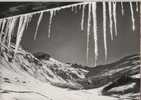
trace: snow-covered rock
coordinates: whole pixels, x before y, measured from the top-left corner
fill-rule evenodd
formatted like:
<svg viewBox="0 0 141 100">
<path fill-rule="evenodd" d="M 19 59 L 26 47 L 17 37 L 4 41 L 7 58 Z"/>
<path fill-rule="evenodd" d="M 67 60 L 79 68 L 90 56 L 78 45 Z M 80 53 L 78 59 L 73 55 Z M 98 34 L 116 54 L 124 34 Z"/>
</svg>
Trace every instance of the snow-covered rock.
<svg viewBox="0 0 141 100">
<path fill-rule="evenodd" d="M 138 98 L 139 96 L 139 78 L 137 77 L 133 77 L 138 74 L 139 74 L 140 63 L 140 59 L 139 55 L 134 55 L 122 58 L 120 60 L 110 64 L 104 65 L 100 65 L 96 67 L 92 68 L 88 67 L 85 67 L 81 65 L 77 66 L 77 64 L 69 64 L 63 63 L 50 57 L 49 59 L 38 59 L 33 55 L 32 54 L 21 49 L 20 48 L 15 56 L 15 59 L 12 59 L 12 50 L 11 52 L 6 50 L 6 48 L 0 52 L 0 99 L 3 100 L 92 100 L 96 99 L 97 100 L 118 100 L 118 98 L 128 98 L 127 100 L 131 100 L 129 98 L 133 98 L 134 97 Z M 120 83 L 123 82 L 123 84 Z M 11 50 L 13 49 L 12 47 Z M 122 81 L 125 80 L 124 82 Z"/>
</svg>

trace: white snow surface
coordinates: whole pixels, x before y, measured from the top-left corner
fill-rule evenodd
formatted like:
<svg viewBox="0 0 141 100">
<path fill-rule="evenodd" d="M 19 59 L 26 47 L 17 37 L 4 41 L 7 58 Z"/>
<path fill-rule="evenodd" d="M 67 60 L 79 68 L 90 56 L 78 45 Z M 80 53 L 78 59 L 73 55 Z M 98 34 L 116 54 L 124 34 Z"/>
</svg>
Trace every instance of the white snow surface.
<svg viewBox="0 0 141 100">
<path fill-rule="evenodd" d="M 14 63 L 10 63 L 4 59 L 2 58 L 1 57 L 0 68 L 0 90 L 0 100 L 104 100 L 117 100 L 117 98 L 110 97 L 101 95 L 100 92 L 103 87 L 95 89 L 85 90 L 72 90 L 65 88 L 55 87 L 57 86 L 52 85 L 48 82 L 45 82 L 37 78 L 36 74 L 32 74 L 22 70 L 20 64 L 18 60 Z M 51 59 L 51 60 L 47 62 L 44 61 L 44 63 L 48 64 L 52 62 L 58 65 L 63 65 L 63 63 L 60 62 L 52 58 Z M 21 59 L 22 57 L 21 55 L 20 57 L 21 61 L 25 62 L 28 64 L 26 60 L 25 59 Z M 55 80 L 59 78 L 54 78 L 54 82 L 59 80 Z M 64 64 L 65 68 L 67 64 Z M 43 76 L 37 76 L 41 78 Z M 29 67 L 33 67 L 31 66 L 29 65 Z M 35 65 L 34 67 L 36 67 Z M 28 71 L 30 71 L 29 69 Z M 24 60 L 26 61 L 23 61 Z M 72 70 L 73 72 L 73 69 Z"/>
</svg>

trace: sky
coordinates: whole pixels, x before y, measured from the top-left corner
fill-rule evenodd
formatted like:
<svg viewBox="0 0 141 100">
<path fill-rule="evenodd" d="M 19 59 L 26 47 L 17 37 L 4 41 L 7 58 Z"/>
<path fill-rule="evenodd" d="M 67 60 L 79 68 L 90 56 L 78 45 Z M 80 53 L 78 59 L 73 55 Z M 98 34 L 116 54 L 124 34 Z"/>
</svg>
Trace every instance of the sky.
<svg viewBox="0 0 141 100">
<path fill-rule="evenodd" d="M 25 31 L 22 42 L 22 47 L 28 51 L 33 52 L 31 53 L 40 52 L 44 52 L 49 54 L 54 58 L 60 61 L 65 62 L 76 63 L 89 66 L 93 66 L 94 64 L 94 50 L 92 26 L 91 28 L 90 47 L 89 61 L 90 62 L 86 63 L 86 46 L 87 24 L 87 17 L 88 11 L 89 10 L 85 9 L 85 14 L 84 31 L 81 31 L 81 24 L 82 10 L 77 7 L 77 11 L 72 11 L 72 9 L 70 8 L 59 11 L 56 14 L 53 18 L 52 22 L 51 31 L 51 37 L 49 40 L 48 36 L 48 32 L 49 18 L 50 14 L 48 13 L 44 13 L 44 16 L 40 24 L 36 40 L 33 39 L 37 22 L 39 15 L 34 15 L 32 20 L 27 30 Z M 98 41 L 99 55 L 97 63 L 100 64 L 104 64 L 112 62 L 117 60 L 124 56 L 131 55 L 137 53 L 139 53 L 139 31 L 140 33 L 139 24 L 139 12 L 136 12 L 135 3 L 134 6 L 135 20 L 135 24 L 136 28 L 134 32 L 132 30 L 131 11 L 130 13 L 129 3 L 124 3 L 124 7 L 125 13 L 122 17 L 121 11 L 121 7 L 119 3 L 117 6 L 117 26 L 118 34 L 117 38 L 115 35 L 114 40 L 110 40 L 109 24 L 108 11 L 107 12 L 107 35 L 108 53 L 108 57 L 107 61 L 105 61 L 104 54 L 103 33 L 103 26 L 102 11 L 102 7 L 101 3 L 98 3 L 97 8 L 97 12 L 98 34 Z M 114 28 L 113 31 L 114 33 Z"/>
</svg>

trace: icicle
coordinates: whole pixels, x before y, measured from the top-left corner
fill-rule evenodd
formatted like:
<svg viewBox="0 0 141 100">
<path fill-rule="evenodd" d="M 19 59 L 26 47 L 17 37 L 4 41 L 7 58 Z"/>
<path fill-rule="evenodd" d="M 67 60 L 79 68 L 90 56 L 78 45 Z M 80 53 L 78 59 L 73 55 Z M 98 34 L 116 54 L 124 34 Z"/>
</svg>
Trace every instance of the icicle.
<svg viewBox="0 0 141 100">
<path fill-rule="evenodd" d="M 75 13 L 77 13 L 77 6 L 75 6 Z"/>
<path fill-rule="evenodd" d="M 132 29 L 134 32 L 135 28 L 135 23 L 134 14 L 132 2 L 130 2 L 130 8 L 132 21 Z"/>
<path fill-rule="evenodd" d="M 16 44 L 15 49 L 15 53 L 17 53 L 18 48 L 20 44 L 22 36 L 23 36 L 23 33 L 25 29 L 28 22 L 28 20 L 29 16 L 27 15 L 25 16 L 20 16 L 19 24 L 17 33 Z"/>
<path fill-rule="evenodd" d="M 10 22 L 9 18 L 8 20 L 7 18 L 3 29 L 3 33 L 2 42 L 5 43 L 6 42 L 6 38 L 8 33 L 9 26 L 8 28 Z"/>
<path fill-rule="evenodd" d="M 18 17 L 14 17 L 7 19 L 7 25 L 6 25 L 4 34 L 5 34 L 3 43 L 4 42 L 5 44 L 5 42 L 8 43 L 8 47 L 10 46 L 11 38 L 11 37 L 13 34 L 13 30 L 14 30 L 17 18 Z M 6 45 L 7 45 L 7 44 L 6 44 Z"/>
<path fill-rule="evenodd" d="M 37 36 L 37 32 L 39 27 L 39 25 L 41 21 L 43 16 L 43 12 L 40 12 L 40 14 L 37 24 L 35 33 L 34 37 L 34 41 L 35 40 Z"/>
<path fill-rule="evenodd" d="M 30 22 L 31 22 L 33 15 L 32 14 L 30 15 L 26 15 L 26 21 L 25 24 L 26 22 L 25 27 L 27 29 Z"/>
<path fill-rule="evenodd" d="M 22 16 L 20 16 L 19 22 L 17 35 L 16 39 L 15 52 L 16 54 L 21 40 L 22 34 L 23 36 L 23 32 L 24 31 L 20 30 L 24 28 L 24 26 L 22 26 L 24 22 L 24 17 Z"/>
<path fill-rule="evenodd" d="M 107 46 L 106 33 L 106 2 L 103 2 L 103 30 L 104 44 L 105 56 L 105 60 L 107 60 Z"/>
<path fill-rule="evenodd" d="M 84 23 L 85 11 L 85 6 L 87 5 L 83 5 L 82 8 L 82 12 L 81 25 L 81 30 L 85 29 L 84 28 Z"/>
<path fill-rule="evenodd" d="M 55 16 L 57 11 L 58 10 L 53 10 L 53 15 Z"/>
<path fill-rule="evenodd" d="M 0 20 L 0 27 L 1 29 L 2 21 L 2 20 Z"/>
<path fill-rule="evenodd" d="M 81 9 L 81 5 L 79 5 L 79 11 Z"/>
<path fill-rule="evenodd" d="M 1 20 L 0 25 L 1 23 L 0 32 L 0 41 L 1 43 L 3 32 L 3 23 L 5 19 L 1 19 L 0 22 Z"/>
<path fill-rule="evenodd" d="M 8 19 L 7 20 L 7 25 L 6 25 L 4 34 L 5 34 L 3 41 L 4 44 L 7 40 L 8 42 L 9 45 L 9 39 L 11 36 L 9 32 L 9 30 L 10 32 L 13 26 L 11 26 L 12 22 L 12 18 Z M 6 40 L 6 38 L 7 38 L 7 39 Z"/>
<path fill-rule="evenodd" d="M 10 46 L 11 42 L 11 36 L 13 35 L 13 31 L 15 27 L 17 19 L 17 17 L 13 17 L 11 20 L 11 21 L 8 27 L 9 27 L 8 36 L 8 48 Z"/>
<path fill-rule="evenodd" d="M 51 11 L 50 12 L 50 16 L 49 23 L 48 34 L 48 38 L 50 38 L 51 32 L 51 28 L 52 20 L 54 12 L 53 10 Z"/>
<path fill-rule="evenodd" d="M 28 15 L 27 20 L 26 28 L 27 30 L 28 26 L 32 19 L 33 15 L 31 14 L 32 15 Z"/>
<path fill-rule="evenodd" d="M 2 21 L 1 34 L 0 38 L 0 42 L 2 42 L 6 41 L 5 38 L 6 40 L 7 33 L 3 32 L 8 29 L 6 28 L 5 28 L 8 24 L 7 19 L 3 19 Z"/>
<path fill-rule="evenodd" d="M 1 32 L 2 20 L 0 20 L 0 41 L 1 43 L 1 39 L 2 35 L 1 37 L 2 33 Z"/>
<path fill-rule="evenodd" d="M 1 32 L 4 32 L 4 28 L 6 24 L 6 19 L 3 19 L 2 24 Z"/>
<path fill-rule="evenodd" d="M 121 2 L 121 3 L 122 15 L 124 15 L 124 9 L 123 2 Z"/>
<path fill-rule="evenodd" d="M 113 23 L 112 18 L 112 9 L 111 2 L 108 2 L 109 12 L 109 18 L 110 28 L 111 40 L 113 40 L 113 24 L 112 21 Z"/>
<path fill-rule="evenodd" d="M 94 38 L 94 45 L 95 49 L 94 47 L 95 60 L 95 64 L 94 64 L 96 67 L 96 63 L 98 58 L 98 41 L 97 37 L 98 39 L 97 34 L 97 23 L 96 10 L 96 2 L 92 2 L 92 7 L 93 21 L 93 32 L 94 36 L 93 34 Z"/>
<path fill-rule="evenodd" d="M 138 2 L 136 2 L 136 11 L 138 12 L 139 11 Z"/>
<path fill-rule="evenodd" d="M 116 15 L 117 17 L 116 12 L 116 2 L 115 2 L 111 5 L 113 5 L 113 17 L 114 21 L 115 33 L 116 37 L 117 35 L 117 21 L 116 17 L 117 19 Z"/>
<path fill-rule="evenodd" d="M 8 19 L 7 18 L 6 23 L 4 30 L 5 38 L 7 33 L 8 33 L 9 27 L 8 26 L 10 25 L 10 21 L 12 20 Z"/>
<path fill-rule="evenodd" d="M 29 18 L 29 22 L 31 22 L 33 15 L 33 14 L 28 15 L 31 16 Z"/>
<path fill-rule="evenodd" d="M 88 64 L 89 51 L 89 45 L 90 33 L 91 19 L 91 3 L 89 3 L 88 6 L 88 15 L 87 28 L 87 44 L 86 57 L 87 62 Z"/>
<path fill-rule="evenodd" d="M 71 7 L 72 13 L 74 10 L 74 6 Z"/>
</svg>

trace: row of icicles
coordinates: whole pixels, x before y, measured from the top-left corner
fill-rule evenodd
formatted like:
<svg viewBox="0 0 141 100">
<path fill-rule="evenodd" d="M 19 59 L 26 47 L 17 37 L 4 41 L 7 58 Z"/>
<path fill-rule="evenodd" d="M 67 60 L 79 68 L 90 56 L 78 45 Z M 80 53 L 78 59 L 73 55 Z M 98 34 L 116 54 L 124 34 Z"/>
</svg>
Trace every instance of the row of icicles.
<svg viewBox="0 0 141 100">
<path fill-rule="evenodd" d="M 11 37 L 13 36 L 15 27 L 18 25 L 17 31 L 16 32 L 16 36 L 15 53 L 17 52 L 25 29 L 27 28 L 29 23 L 31 22 L 33 15 L 38 14 L 40 14 L 38 19 L 34 37 L 34 39 L 36 39 L 39 25 L 40 25 L 42 19 L 45 12 L 49 12 L 50 14 L 48 33 L 48 37 L 50 38 L 51 34 L 51 29 L 52 19 L 54 15 L 55 17 L 56 12 L 62 9 L 68 8 L 72 8 L 73 11 L 74 7 L 78 8 L 77 7 L 79 6 L 82 10 L 81 25 L 81 30 L 84 30 L 84 21 L 86 5 L 88 8 L 87 27 L 87 41 L 86 58 L 88 63 L 89 53 L 89 46 L 90 32 L 90 28 L 92 25 L 93 29 L 93 34 L 94 46 L 95 62 L 95 66 L 98 59 L 99 52 L 98 45 L 97 26 L 97 15 L 96 11 L 97 7 L 97 3 L 95 2 L 81 2 L 83 3 L 78 3 L 70 5 L 60 7 L 44 10 L 26 14 L 19 15 L 11 17 L 4 18 L 0 19 L 0 43 L 2 43 L 8 46 L 9 47 L 11 43 Z M 109 13 L 108 15 L 109 19 L 109 23 L 111 39 L 112 40 L 114 39 L 114 35 L 116 36 L 118 35 L 117 28 L 117 17 L 116 13 L 117 3 L 115 2 L 102 2 L 103 8 L 103 33 L 105 57 L 105 61 L 107 59 L 107 55 L 108 51 L 107 49 L 107 45 L 106 22 L 106 16 L 107 18 L 106 9 Z M 135 28 L 135 20 L 134 15 L 133 4 L 134 3 L 130 2 L 130 6 L 132 25 L 132 29 L 134 32 Z M 124 9 L 123 2 L 121 2 L 121 12 L 123 16 L 125 14 Z M 140 3 L 136 2 L 136 10 L 138 13 L 139 9 L 139 4 Z M 106 8 L 106 4 L 108 4 L 108 9 L 107 9 Z M 113 27 L 115 31 L 113 34 Z M 93 24 L 90 23 L 93 22 Z"/>
</svg>

